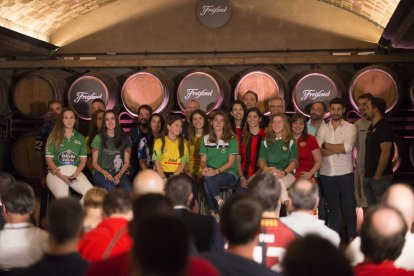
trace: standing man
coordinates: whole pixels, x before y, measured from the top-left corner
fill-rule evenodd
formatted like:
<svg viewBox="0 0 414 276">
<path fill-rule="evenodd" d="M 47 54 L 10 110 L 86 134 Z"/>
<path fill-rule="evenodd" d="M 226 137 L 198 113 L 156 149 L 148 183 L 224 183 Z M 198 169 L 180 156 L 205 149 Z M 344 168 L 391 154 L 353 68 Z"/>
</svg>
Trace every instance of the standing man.
<svg viewBox="0 0 414 276">
<path fill-rule="evenodd" d="M 307 128 L 308 134 L 315 136 L 317 130 L 321 125 L 325 123 L 324 121 L 324 117 L 326 112 L 326 105 L 322 102 L 315 102 L 311 105 L 310 114 L 310 119 L 307 123 Z"/>
<path fill-rule="evenodd" d="M 378 97 L 374 97 L 368 101 L 367 108 L 367 118 L 372 124 L 368 129 L 365 144 L 366 153 L 365 158 L 365 173 L 364 192 L 369 206 L 376 204 L 389 186 L 391 185 L 393 178 L 392 163 L 392 159 L 394 152 L 393 146 L 394 140 L 394 135 L 392 127 L 384 118 L 386 107 L 384 99 Z"/>
<path fill-rule="evenodd" d="M 316 137 L 321 148 L 322 157 L 322 165 L 320 169 L 320 179 L 325 199 L 329 210 L 327 216 L 328 226 L 339 233 L 340 228 L 339 211 L 340 197 L 342 204 L 342 208 L 344 213 L 346 225 L 348 240 L 353 239 L 356 235 L 356 217 L 354 193 L 352 153 L 356 138 L 356 127 L 343 119 L 345 108 L 343 101 L 339 98 L 333 98 L 329 105 L 329 110 L 331 114 L 331 119 L 329 123 L 321 125 L 317 132 Z"/>
<path fill-rule="evenodd" d="M 368 129 L 371 123 L 367 118 L 367 107 L 369 100 L 374 97 L 369 93 L 365 93 L 360 95 L 358 99 L 358 107 L 361 118 L 354 123 L 357 129 L 357 135 L 356 142 L 355 146 L 357 150 L 357 154 L 355 164 L 354 179 L 355 193 L 356 204 L 358 208 L 364 208 L 368 207 L 363 187 L 364 179 L 365 148 L 365 142 Z"/>
<path fill-rule="evenodd" d="M 184 120 L 183 121 L 183 130 L 182 132 L 185 138 L 188 139 L 188 130 L 190 123 L 191 125 L 190 118 L 192 112 L 198 109 L 200 109 L 200 104 L 195 100 L 191 100 L 186 103 L 185 112 L 186 119 Z"/>
<path fill-rule="evenodd" d="M 249 109 L 253 107 L 257 107 L 258 99 L 258 95 L 254 92 L 250 90 L 248 90 L 243 96 L 243 101 L 246 106 L 247 109 Z"/>
<path fill-rule="evenodd" d="M 137 124 L 135 128 L 132 128 L 128 134 L 131 141 L 131 145 L 130 176 L 131 182 L 140 169 L 139 162 L 138 153 L 144 145 L 141 145 L 140 142 L 141 138 L 146 137 L 149 133 L 149 124 L 150 120 L 153 110 L 149 105 L 141 105 L 138 109 Z"/>
<path fill-rule="evenodd" d="M 94 99 L 91 104 L 91 113 L 90 113 L 91 115 L 98 110 L 102 110 L 105 111 L 106 109 L 106 105 L 104 101 L 102 99 L 98 98 L 99 99 Z"/>
<path fill-rule="evenodd" d="M 276 114 L 281 113 L 285 113 L 285 103 L 284 99 L 278 96 L 273 96 L 275 97 L 271 97 L 268 101 L 269 111 L 269 117 L 265 116 L 263 116 L 262 120 L 262 124 L 263 128 L 267 128 L 270 122 L 273 115 Z"/>
</svg>

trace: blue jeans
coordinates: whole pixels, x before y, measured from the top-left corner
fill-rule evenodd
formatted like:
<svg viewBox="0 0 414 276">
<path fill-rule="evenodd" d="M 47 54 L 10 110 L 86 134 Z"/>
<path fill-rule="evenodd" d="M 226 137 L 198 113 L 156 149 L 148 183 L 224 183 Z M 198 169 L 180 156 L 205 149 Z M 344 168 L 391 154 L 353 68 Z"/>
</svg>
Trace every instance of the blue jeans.
<svg viewBox="0 0 414 276">
<path fill-rule="evenodd" d="M 393 179 L 393 175 L 384 175 L 381 179 L 377 180 L 373 178 L 364 178 L 364 193 L 367 200 L 368 206 L 371 206 L 376 204 L 380 202 L 381 198 L 387 189 L 391 186 Z"/>
<path fill-rule="evenodd" d="M 105 189 L 109 192 L 118 187 L 123 189 L 128 192 L 131 192 L 131 182 L 129 178 L 126 174 L 123 174 L 118 185 L 116 185 L 112 182 L 108 180 L 105 180 L 105 178 L 103 174 L 99 172 L 95 171 L 92 175 L 93 181 L 95 185 L 101 187 Z M 116 173 L 112 173 L 110 172 L 112 176 L 116 176 Z"/>
<path fill-rule="evenodd" d="M 215 197 L 220 195 L 220 187 L 233 187 L 237 189 L 238 183 L 236 177 L 232 174 L 225 172 L 212 176 L 206 176 L 204 179 L 204 188 L 206 193 L 207 201 L 210 211 L 217 211 L 218 209 L 218 205 L 215 199 Z"/>
<path fill-rule="evenodd" d="M 339 233 L 340 227 L 340 215 L 339 217 L 340 209 L 339 204 L 341 203 L 345 219 L 347 232 L 348 237 L 356 237 L 356 206 L 354 196 L 354 178 L 353 173 L 337 176 L 330 176 L 320 175 L 320 183 L 322 187 L 322 191 L 327 204 L 328 213 L 326 217 L 328 222 L 329 227 Z"/>
</svg>

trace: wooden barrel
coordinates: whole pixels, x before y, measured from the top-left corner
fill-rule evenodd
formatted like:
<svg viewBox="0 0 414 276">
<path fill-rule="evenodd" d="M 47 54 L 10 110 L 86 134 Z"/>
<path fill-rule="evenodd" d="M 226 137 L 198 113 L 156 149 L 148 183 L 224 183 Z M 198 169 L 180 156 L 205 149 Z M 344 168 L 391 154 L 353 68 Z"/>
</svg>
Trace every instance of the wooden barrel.
<svg viewBox="0 0 414 276">
<path fill-rule="evenodd" d="M 132 74 L 125 82 L 122 88 L 121 95 L 122 101 L 125 108 L 131 115 L 138 116 L 138 108 L 142 105 L 150 105 L 154 112 L 159 113 L 171 110 L 174 104 L 174 82 L 166 76 L 161 70 L 148 69 Z"/>
<path fill-rule="evenodd" d="M 413 79 L 410 84 L 409 93 L 412 106 L 414 107 L 414 79 Z"/>
<path fill-rule="evenodd" d="M 236 85 L 234 92 L 234 99 L 242 100 L 244 95 L 248 91 L 252 91 L 256 93 L 258 97 L 258 108 L 264 113 L 269 110 L 268 104 L 268 100 L 272 97 L 277 96 L 284 98 L 286 106 L 288 105 L 289 101 L 288 91 L 288 86 L 283 76 L 276 69 L 269 67 L 259 67 L 250 69 L 243 73 Z"/>
<path fill-rule="evenodd" d="M 68 91 L 68 100 L 69 106 L 75 110 L 80 119 L 90 120 L 92 115 L 91 112 L 91 105 L 94 99 L 100 99 L 104 101 L 107 109 L 113 109 L 117 105 L 119 96 L 118 93 L 119 86 L 117 80 L 106 73 L 102 72 L 90 72 L 83 75 L 76 79 L 71 85 Z"/>
<path fill-rule="evenodd" d="M 410 161 L 411 163 L 413 169 L 414 167 L 414 139 L 411 143 L 411 144 L 409 148 Z"/>
<path fill-rule="evenodd" d="M 195 100 L 200 103 L 200 108 L 208 113 L 216 109 L 228 107 L 230 98 L 231 88 L 229 83 L 222 74 L 215 70 L 208 68 L 199 68 L 194 70 L 189 71 L 180 82 L 177 91 L 177 100 L 180 108 L 184 113 L 187 102 L 191 100 Z"/>
<path fill-rule="evenodd" d="M 1 115 L 5 115 L 10 111 L 9 102 L 9 88 L 11 83 L 11 79 L 8 77 L 1 74 L 0 75 L 0 117 Z"/>
<path fill-rule="evenodd" d="M 39 178 L 41 170 L 43 170 L 43 163 L 44 155 L 39 153 L 35 151 L 35 144 L 37 133 L 30 133 L 21 137 L 13 144 L 11 152 L 11 160 L 14 167 L 17 172 L 22 176 L 28 179 L 35 179 Z"/>
<path fill-rule="evenodd" d="M 393 144 L 394 150 L 394 155 L 392 160 L 393 168 L 393 172 L 395 173 L 397 171 L 401 164 L 402 160 L 401 161 L 401 156 L 398 145 L 394 141 L 394 146 Z"/>
<path fill-rule="evenodd" d="M 20 79 L 16 84 L 13 95 L 13 102 L 18 111 L 24 115 L 31 118 L 45 118 L 48 114 L 48 102 L 55 99 L 62 100 L 67 86 L 66 80 L 57 73 L 58 72 L 47 70 L 41 70 L 32 72 L 31 72 Z"/>
<path fill-rule="evenodd" d="M 295 77 L 295 83 L 292 92 L 292 99 L 295 110 L 310 118 L 310 106 L 315 102 L 323 102 L 327 107 L 332 99 L 337 97 L 341 98 L 345 88 L 343 81 L 334 73 L 332 72 L 320 69 L 316 69 L 312 70 L 306 71 Z"/>
<path fill-rule="evenodd" d="M 386 112 L 390 111 L 397 105 L 399 97 L 398 81 L 394 73 L 389 68 L 382 66 L 375 65 L 373 66 L 369 66 L 357 72 L 352 79 L 349 88 L 349 95 L 350 101 L 354 108 L 358 110 L 357 102 L 358 98 L 361 94 L 369 92 L 374 96 L 383 98 L 385 100 L 387 107 Z"/>
</svg>

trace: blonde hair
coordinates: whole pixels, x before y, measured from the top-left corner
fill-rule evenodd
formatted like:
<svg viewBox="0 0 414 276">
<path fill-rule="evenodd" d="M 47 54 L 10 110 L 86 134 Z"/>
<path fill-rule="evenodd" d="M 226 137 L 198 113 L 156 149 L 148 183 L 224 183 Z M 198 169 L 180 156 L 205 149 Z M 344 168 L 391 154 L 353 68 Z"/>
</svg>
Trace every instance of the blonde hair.
<svg viewBox="0 0 414 276">
<path fill-rule="evenodd" d="M 276 113 L 271 117 L 271 121 L 267 129 L 266 133 L 266 138 L 269 144 L 275 143 L 276 139 L 276 134 L 273 129 L 273 121 L 275 117 L 279 117 L 282 118 L 284 124 L 282 134 L 282 141 L 287 144 L 291 140 L 293 136 L 292 135 L 290 126 L 288 118 L 285 114 L 281 113 Z"/>
<path fill-rule="evenodd" d="M 107 193 L 108 193 L 106 189 L 98 187 L 95 187 L 87 191 L 83 198 L 83 207 L 86 208 L 97 208 L 102 207 L 104 198 Z"/>
</svg>

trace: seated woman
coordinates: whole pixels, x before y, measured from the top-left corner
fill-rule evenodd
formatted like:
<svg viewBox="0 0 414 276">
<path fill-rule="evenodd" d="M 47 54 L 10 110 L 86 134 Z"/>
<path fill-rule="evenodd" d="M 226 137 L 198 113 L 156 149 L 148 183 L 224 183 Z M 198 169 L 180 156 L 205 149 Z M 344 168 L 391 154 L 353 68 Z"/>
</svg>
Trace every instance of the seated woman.
<svg viewBox="0 0 414 276">
<path fill-rule="evenodd" d="M 118 187 L 122 188 L 129 192 L 131 189 L 131 183 L 129 178 L 125 173 L 128 168 L 130 160 L 131 143 L 128 137 L 121 128 L 117 117 L 114 111 L 110 110 L 106 110 L 104 116 L 104 121 L 100 134 L 96 135 L 91 145 L 92 149 L 92 163 L 94 170 L 92 175 L 94 183 L 98 186 L 110 191 Z"/>
<path fill-rule="evenodd" d="M 293 136 L 296 141 L 298 145 L 298 166 L 295 175 L 296 179 L 303 178 L 307 179 L 311 179 L 316 183 L 315 174 L 319 169 L 321 165 L 322 159 L 321 152 L 317 141 L 315 137 L 307 133 L 306 120 L 304 116 L 298 113 L 297 113 L 292 116 L 291 121 L 291 125 Z"/>
<path fill-rule="evenodd" d="M 154 144 L 155 140 L 159 138 L 164 134 L 165 122 L 164 118 L 159 113 L 152 113 L 149 126 L 151 131 L 145 136 L 140 139 L 138 150 L 138 158 L 141 171 L 148 168 L 152 169 L 154 167 L 154 163 L 152 159 Z"/>
<path fill-rule="evenodd" d="M 176 115 L 171 115 L 166 118 L 167 134 L 156 140 L 154 144 L 154 149 L 152 159 L 154 162 L 154 166 L 155 170 L 163 179 L 166 183 L 167 178 L 173 175 L 178 175 L 184 172 L 185 167 L 188 162 L 188 148 L 187 143 L 183 137 L 182 132 L 182 121 L 180 117 Z"/>
<path fill-rule="evenodd" d="M 93 170 L 92 161 L 92 151 L 91 144 L 96 135 L 101 131 L 103 120 L 103 116 L 105 112 L 104 110 L 98 109 L 92 114 L 92 118 L 90 124 L 89 132 L 87 138 L 86 136 L 87 152 L 87 156 L 88 154 L 87 161 L 87 166 L 89 170 L 92 174 Z"/>
<path fill-rule="evenodd" d="M 86 233 L 92 230 L 102 221 L 104 217 L 103 210 L 103 202 L 104 198 L 107 192 L 104 188 L 94 187 L 87 192 L 83 198 L 84 218 L 83 227 L 84 225 L 84 232 Z"/>
<path fill-rule="evenodd" d="M 262 116 L 261 112 L 257 107 L 249 108 L 246 114 L 247 116 L 246 125 L 244 126 L 242 139 L 241 152 L 241 167 L 239 173 L 240 179 L 240 183 L 243 188 L 247 188 L 248 184 L 253 177 L 260 172 L 258 165 L 258 161 L 260 146 L 266 135 L 265 131 L 262 129 L 260 127 Z"/>
<path fill-rule="evenodd" d="M 48 138 L 46 145 L 46 149 L 45 153 L 46 161 L 49 171 L 46 178 L 46 182 L 49 189 L 56 198 L 66 197 L 70 195 L 69 190 L 69 186 L 77 192 L 83 195 L 93 187 L 87 178 L 82 172 L 85 167 L 87 159 L 86 146 L 85 139 L 83 135 L 76 131 L 75 126 L 77 122 L 77 118 L 75 112 L 69 108 L 65 108 L 59 115 L 56 124 Z"/>
<path fill-rule="evenodd" d="M 202 174 L 205 178 L 204 184 L 209 208 L 213 216 L 217 217 L 218 208 L 222 206 L 224 202 L 220 195 L 220 187 L 238 187 L 238 166 L 236 160 L 238 153 L 238 147 L 237 138 L 235 134 L 231 129 L 229 120 L 225 112 L 218 110 L 211 113 L 210 118 L 209 133 L 203 137 L 201 144 L 200 150 Z"/>
<path fill-rule="evenodd" d="M 271 121 L 267 131 L 266 137 L 260 146 L 259 159 L 259 166 L 263 173 L 271 173 L 278 178 L 282 185 L 282 190 L 281 199 L 283 203 L 288 199 L 287 190 L 294 181 L 295 179 L 292 174 L 297 165 L 298 155 L 298 147 L 291 133 L 290 126 L 286 115 L 282 113 L 277 113 L 271 117 Z"/>
</svg>

